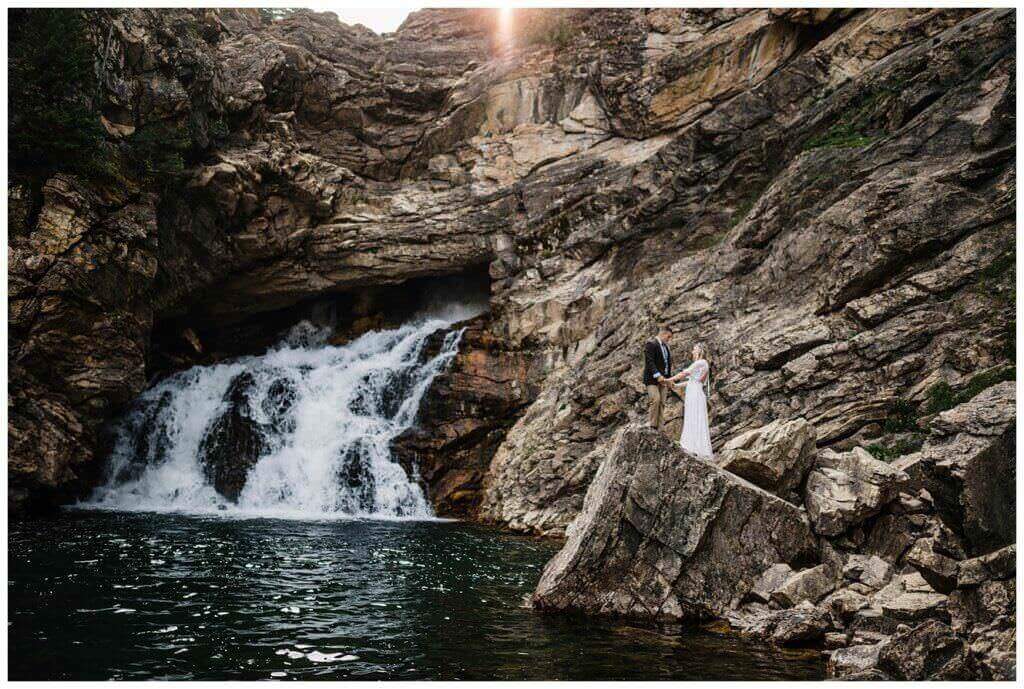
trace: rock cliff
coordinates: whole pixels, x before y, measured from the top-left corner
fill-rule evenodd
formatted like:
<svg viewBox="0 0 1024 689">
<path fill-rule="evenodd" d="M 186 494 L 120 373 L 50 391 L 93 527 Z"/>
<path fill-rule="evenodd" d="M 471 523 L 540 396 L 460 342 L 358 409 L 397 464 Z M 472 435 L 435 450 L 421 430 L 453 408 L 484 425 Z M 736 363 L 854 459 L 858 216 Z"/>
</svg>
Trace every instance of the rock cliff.
<svg viewBox="0 0 1024 689">
<path fill-rule="evenodd" d="M 9 507 L 14 512 L 66 502 L 90 487 L 106 452 L 105 425 L 159 374 L 264 347 L 279 330 L 329 301 L 350 334 L 382 322 L 397 285 L 411 294 L 438 276 L 479 276 L 487 283 L 490 313 L 468 324 L 461 353 L 426 399 L 419 426 L 396 444 L 399 458 L 422 475 L 439 510 L 556 536 L 580 518 L 537 595 L 541 605 L 672 616 L 729 615 L 735 624 L 783 643 L 829 641 L 834 672 L 901 677 L 1007 676 L 1013 666 L 1012 578 L 996 554 L 1014 541 L 1015 332 L 1015 16 L 1013 10 L 944 9 L 780 9 L 424 10 L 387 36 L 304 10 L 274 20 L 255 10 L 112 10 L 80 12 L 81 22 L 31 22 L 33 10 L 14 11 L 11 72 L 26 99 L 13 101 L 9 134 L 60 155 L 38 156 L 30 145 L 12 159 L 9 187 Z M 672 450 L 648 433 L 626 448 L 615 433 L 645 414 L 639 351 L 658 321 L 674 328 L 677 361 L 697 339 L 708 344 L 712 366 L 712 433 L 722 466 L 654 464 L 681 486 L 704 491 L 664 512 L 650 501 L 668 485 L 600 463 L 605 457 Z M 73 83 L 30 67 L 46 44 L 88 61 Z M 34 78 L 81 119 L 78 140 L 48 125 Z M 753 539 L 742 568 L 724 578 L 718 561 Z M 582 582 L 614 582 L 606 599 L 575 592 Z M 918 667 L 899 667 L 900 654 L 940 648 Z M 582 534 L 601 534 L 618 555 L 591 552 Z M 69 31 L 54 41 L 33 41 L 35 25 Z M 785 523 L 796 555 L 770 537 Z M 679 407 L 672 403 L 666 433 L 679 434 Z M 236 467 L 213 471 L 229 491 Z"/>
</svg>

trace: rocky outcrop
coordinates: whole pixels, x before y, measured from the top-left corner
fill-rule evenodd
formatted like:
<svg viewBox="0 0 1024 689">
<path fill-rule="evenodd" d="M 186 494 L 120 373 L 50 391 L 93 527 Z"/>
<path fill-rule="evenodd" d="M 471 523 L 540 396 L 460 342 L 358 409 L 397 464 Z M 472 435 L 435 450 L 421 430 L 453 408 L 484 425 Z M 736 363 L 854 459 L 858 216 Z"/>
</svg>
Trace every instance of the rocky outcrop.
<svg viewBox="0 0 1024 689">
<path fill-rule="evenodd" d="M 815 532 L 827 536 L 837 536 L 852 526 L 875 514 L 896 497 L 898 485 L 905 476 L 887 464 L 877 460 L 860 447 L 841 454 L 826 449 L 818 457 L 816 465 L 807 480 L 805 502 Z"/>
<path fill-rule="evenodd" d="M 1002 549 L 1015 541 L 1015 15 L 1008 9 L 752 10 L 748 9 L 517 10 L 506 27 L 492 10 L 424 10 L 386 37 L 307 10 L 270 22 L 252 10 L 133 10 L 87 13 L 88 37 L 95 48 L 96 92 L 84 94 L 116 162 L 149 146 L 179 165 L 159 179 L 119 163 L 99 179 L 71 169 L 13 169 L 9 186 L 9 504 L 14 511 L 69 501 L 95 481 L 104 452 L 103 429 L 156 375 L 251 348 L 319 303 L 344 301 L 341 330 L 350 334 L 382 322 L 375 297 L 393 285 L 417 293 L 420 279 L 461 274 L 486 275 L 490 317 L 468 326 L 460 355 L 427 397 L 418 428 L 397 442 L 397 455 L 418 469 L 439 508 L 534 533 L 560 535 L 579 517 L 567 549 L 548 570 L 537 604 L 652 617 L 728 616 L 735 625 L 784 642 L 859 648 L 832 665 L 869 675 L 1009 677 L 1016 667 L 1007 614 L 993 613 L 1009 595 Z M 712 437 L 726 470 L 679 456 L 672 443 L 633 429 L 637 447 L 625 447 L 616 433 L 645 414 L 638 351 L 658 321 L 675 329 L 676 356 L 701 339 L 710 349 Z M 916 657 L 905 671 L 892 668 L 889 641 Z M 246 455 L 243 422 L 220 429 Z M 678 438 L 681 413 L 673 400 L 665 432 Z M 237 482 L 212 463 L 212 476 L 229 492 Z M 634 477 L 606 461 L 614 454 L 638 467 Z M 615 549 L 598 554 L 587 544 L 603 539 Z"/>
<path fill-rule="evenodd" d="M 939 382 L 958 392 L 967 388 L 976 372 L 1007 360 L 1012 307 L 1011 256 L 1013 177 L 1007 138 L 992 146 L 989 132 L 1002 131 L 1012 81 L 1005 15 L 896 12 L 857 13 L 842 22 L 815 27 L 828 35 L 776 65 L 757 86 L 732 98 L 710 98 L 690 115 L 696 118 L 635 168 L 632 186 L 600 220 L 593 220 L 586 194 L 566 216 L 566 241 L 531 272 L 512 272 L 515 261 L 503 258 L 497 295 L 514 294 L 515 305 L 502 313 L 513 337 L 553 342 L 564 354 L 539 395 L 496 452 L 484 502 L 484 515 L 519 529 L 558 534 L 572 520 L 614 429 L 644 413 L 638 351 L 656 321 L 667 320 L 674 329 L 677 354 L 698 338 L 709 343 L 712 366 L 712 436 L 718 445 L 769 422 L 804 418 L 816 428 L 818 444 L 843 451 L 857 445 L 892 454 L 920 441 L 913 427 Z M 680 66 L 695 42 L 679 43 L 678 56 L 652 51 L 650 59 Z M 669 404 L 669 435 L 678 434 L 679 406 Z M 569 160 L 550 167 L 550 176 L 569 174 Z M 616 239 L 600 234 L 607 227 L 621 228 Z M 975 174 L 990 182 L 968 182 Z"/>
<path fill-rule="evenodd" d="M 1015 383 L 1005 382 L 989 388 L 970 401 L 942 413 L 931 423 L 929 436 L 921 451 L 920 460 L 923 471 L 931 480 L 929 484 L 938 509 L 947 523 L 956 527 L 972 554 L 981 554 L 1014 542 L 1016 521 Z"/>
<path fill-rule="evenodd" d="M 749 593 L 755 581 L 775 562 L 799 563 L 812 557 L 816 546 L 808 524 L 798 508 L 704 461 L 688 455 L 655 430 L 629 426 L 619 433 L 588 492 L 583 511 L 570 530 L 565 547 L 547 565 L 532 600 L 537 609 L 577 610 L 647 619 L 699 619 L 718 616 Z"/>
<path fill-rule="evenodd" d="M 781 420 L 739 435 L 727 441 L 715 459 L 718 466 L 782 497 L 786 498 L 802 484 L 816 457 L 816 433 L 813 426 L 802 418 L 788 421 Z"/>
</svg>

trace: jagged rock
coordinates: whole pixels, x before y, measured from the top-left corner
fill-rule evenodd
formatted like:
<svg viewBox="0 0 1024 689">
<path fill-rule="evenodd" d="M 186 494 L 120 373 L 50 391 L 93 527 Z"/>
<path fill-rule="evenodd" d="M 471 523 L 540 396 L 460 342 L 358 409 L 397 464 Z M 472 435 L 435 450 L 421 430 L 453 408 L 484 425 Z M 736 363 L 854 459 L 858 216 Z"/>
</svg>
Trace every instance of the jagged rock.
<svg viewBox="0 0 1024 689">
<path fill-rule="evenodd" d="M 681 450 L 661 434 L 647 428 L 629 427 L 620 432 L 588 491 L 583 512 L 569 531 L 566 544 L 546 567 L 532 599 L 535 607 L 542 609 L 570 609 L 643 618 L 703 618 L 721 615 L 734 600 L 740 600 L 768 567 L 779 562 L 798 563 L 813 556 L 816 545 L 801 511 L 771 494 Z"/>
<path fill-rule="evenodd" d="M 849 636 L 844 632 L 825 632 L 823 645 L 825 649 L 834 650 L 849 646 Z"/>
<path fill-rule="evenodd" d="M 891 635 L 898 632 L 901 622 L 885 614 L 880 607 L 868 606 L 855 611 L 849 625 L 849 631 L 855 634 L 862 633 L 875 633 L 885 635 Z"/>
<path fill-rule="evenodd" d="M 878 665 L 881 651 L 884 644 L 865 644 L 850 646 L 833 651 L 830 655 L 826 665 L 826 670 L 830 677 L 840 678 L 858 673 L 875 669 Z"/>
<path fill-rule="evenodd" d="M 935 620 L 930 620 L 905 633 L 895 636 L 880 651 L 878 668 L 893 679 L 907 681 L 968 679 L 970 675 L 968 653 L 963 643 L 946 624 Z"/>
<path fill-rule="evenodd" d="M 1014 544 L 979 557 L 959 562 L 958 566 L 956 588 L 965 588 L 979 585 L 990 580 L 999 580 L 1012 578 L 1016 571 L 1016 545 Z"/>
<path fill-rule="evenodd" d="M 958 566 L 959 562 L 936 549 L 935 539 L 923 538 L 918 540 L 912 548 L 906 554 L 906 562 L 915 568 L 930 585 L 939 593 L 948 594 L 957 586 Z"/>
<path fill-rule="evenodd" d="M 998 622 L 1000 626 L 1012 626 L 1016 603 L 1015 580 L 988 581 L 976 587 L 954 591 L 949 597 L 949 608 L 954 630 L 966 634 L 976 625 L 991 625 Z"/>
<path fill-rule="evenodd" d="M 286 433 L 287 415 L 296 397 L 292 381 L 282 378 L 271 383 L 262 402 L 264 416 L 270 420 L 265 424 L 258 421 L 252 407 L 256 380 L 253 373 L 245 371 L 234 378 L 224 396 L 225 412 L 213 422 L 200 443 L 199 458 L 205 474 L 218 492 L 230 500 L 236 501 L 244 488 L 249 471 L 268 450 L 266 438 Z"/>
<path fill-rule="evenodd" d="M 827 565 L 822 564 L 812 568 L 797 572 L 791 575 L 771 593 L 771 600 L 783 607 L 792 607 L 804 601 L 815 603 L 833 590 L 835 586 L 835 578 Z"/>
<path fill-rule="evenodd" d="M 789 565 L 782 563 L 778 563 L 766 569 L 762 575 L 755 582 L 748 595 L 752 599 L 765 603 L 770 602 L 772 592 L 788 580 L 793 573 L 792 569 Z"/>
<path fill-rule="evenodd" d="M 802 483 L 814 460 L 817 435 L 813 426 L 803 419 L 775 421 L 763 427 L 742 434 L 731 439 L 724 445 L 716 458 L 718 466 L 740 476 L 765 489 L 785 498 Z"/>
<path fill-rule="evenodd" d="M 886 585 L 892 576 L 893 570 L 892 566 L 882 558 L 872 555 L 855 555 L 849 557 L 842 571 L 843 575 L 847 580 L 861 583 L 873 590 L 879 589 Z"/>
<path fill-rule="evenodd" d="M 875 459 L 863 449 L 857 448 L 849 452 L 841 454 L 826 449 L 820 453 L 815 467 L 808 476 L 805 494 L 805 503 L 815 531 L 821 535 L 834 536 L 842 533 L 850 527 L 877 513 L 898 494 L 898 482 L 905 476 L 888 465 Z"/>
<path fill-rule="evenodd" d="M 931 618 L 942 618 L 949 617 L 946 613 L 946 597 L 936 593 L 904 593 L 881 604 L 883 614 L 895 620 L 906 622 L 913 622 Z"/>
<path fill-rule="evenodd" d="M 489 330 L 490 320 L 485 314 L 465 324 L 458 354 L 444 372 L 439 374 L 421 402 L 416 424 L 393 443 L 394 454 L 410 473 L 418 473 L 426 483 L 428 495 L 438 514 L 465 518 L 477 516 L 487 469 L 498 447 L 521 411 L 537 394 L 538 363 L 527 354 L 513 350 L 503 338 L 497 337 Z M 442 343 L 445 332 L 439 332 L 428 345 L 429 355 Z"/>
<path fill-rule="evenodd" d="M 820 603 L 820 607 L 829 610 L 835 618 L 844 624 L 849 623 L 858 611 L 868 607 L 870 603 L 868 597 L 864 594 L 845 588 L 834 592 L 825 597 Z"/>
<path fill-rule="evenodd" d="M 930 434 L 921 451 L 921 463 L 937 487 L 932 491 L 937 507 L 946 522 L 959 529 L 972 555 L 978 555 L 1015 542 L 1015 486 L 1016 482 L 1015 423 L 1016 402 L 1015 383 L 1008 381 L 992 386 L 971 400 L 940 414 L 931 424 Z"/>
<path fill-rule="evenodd" d="M 805 645 L 822 639 L 830 627 L 828 615 L 825 611 L 812 607 L 806 608 L 793 608 L 775 613 L 771 637 L 774 642 L 781 645 Z"/>
</svg>

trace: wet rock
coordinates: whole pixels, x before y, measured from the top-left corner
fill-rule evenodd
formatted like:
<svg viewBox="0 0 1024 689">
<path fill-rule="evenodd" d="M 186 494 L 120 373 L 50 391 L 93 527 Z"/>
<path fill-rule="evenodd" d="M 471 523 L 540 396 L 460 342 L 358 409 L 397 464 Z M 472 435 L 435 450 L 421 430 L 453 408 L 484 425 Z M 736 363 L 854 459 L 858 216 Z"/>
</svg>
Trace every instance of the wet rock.
<svg viewBox="0 0 1024 689">
<path fill-rule="evenodd" d="M 860 447 L 849 452 L 840 454 L 826 449 L 820 453 L 815 467 L 808 476 L 805 494 L 805 503 L 816 533 L 829 536 L 841 534 L 850 527 L 877 513 L 898 494 L 898 482 L 906 476 L 886 464 L 877 460 Z"/>
<path fill-rule="evenodd" d="M 817 434 L 813 426 L 804 419 L 775 421 L 763 427 L 744 433 L 729 440 L 723 447 L 716 458 L 718 466 L 742 477 L 767 490 L 785 498 L 802 483 L 815 458 Z"/>
<path fill-rule="evenodd" d="M 584 511 L 570 529 L 565 547 L 547 564 L 533 597 L 534 606 L 543 609 L 570 609 L 643 618 L 703 618 L 721 615 L 733 601 L 742 599 L 768 566 L 781 562 L 796 563 L 814 556 L 815 543 L 803 515 L 792 505 L 704 461 L 688 456 L 662 434 L 646 428 L 628 427 L 619 433 L 588 492 Z"/>
<path fill-rule="evenodd" d="M 537 393 L 540 370 L 535 359 L 527 353 L 514 350 L 506 339 L 493 334 L 491 317 L 484 315 L 458 325 L 464 328 L 458 353 L 446 370 L 439 374 L 421 402 L 416 424 L 392 443 L 395 456 L 411 473 L 417 473 L 425 482 L 428 496 L 439 515 L 472 518 L 477 516 L 483 496 L 483 484 L 493 457 L 511 426 Z M 428 342 L 428 354 L 438 347 L 443 333 Z"/>
<path fill-rule="evenodd" d="M 907 632 L 895 636 L 881 650 L 878 662 L 879 669 L 893 679 L 906 681 L 967 679 L 971 676 L 967 649 L 964 644 L 945 623 L 935 620 L 930 620 Z"/>
<path fill-rule="evenodd" d="M 290 422 L 288 412 L 295 399 L 294 387 L 289 379 L 277 379 L 268 385 L 266 394 L 262 398 L 258 396 L 256 374 L 246 371 L 233 378 L 224 396 L 225 412 L 213 422 L 200 443 L 199 456 L 204 472 L 218 493 L 236 502 L 244 487 L 250 470 L 270 448 L 268 438 L 288 434 Z M 267 422 L 260 422 L 252 405 L 261 403 Z"/>
</svg>

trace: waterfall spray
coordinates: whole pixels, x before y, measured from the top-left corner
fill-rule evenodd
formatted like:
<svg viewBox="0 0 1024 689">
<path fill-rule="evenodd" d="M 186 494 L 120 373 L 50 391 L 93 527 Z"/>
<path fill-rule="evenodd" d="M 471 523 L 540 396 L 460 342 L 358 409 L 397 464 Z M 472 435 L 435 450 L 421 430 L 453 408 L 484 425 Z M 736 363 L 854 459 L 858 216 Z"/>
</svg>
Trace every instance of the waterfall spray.
<svg viewBox="0 0 1024 689">
<path fill-rule="evenodd" d="M 424 349 L 431 335 L 470 315 L 464 309 L 448 309 L 428 315 L 394 330 L 370 332 L 344 346 L 326 345 L 327 331 L 304 322 L 294 327 L 280 343 L 264 354 L 211 366 L 195 367 L 168 378 L 144 393 L 116 427 L 116 439 L 106 481 L 84 506 L 117 509 L 314 518 L 339 516 L 428 518 L 433 514 L 420 485 L 390 456 L 391 441 L 413 424 L 421 401 L 431 383 L 457 353 L 461 331 L 446 332 L 438 354 L 429 357 Z"/>
</svg>

